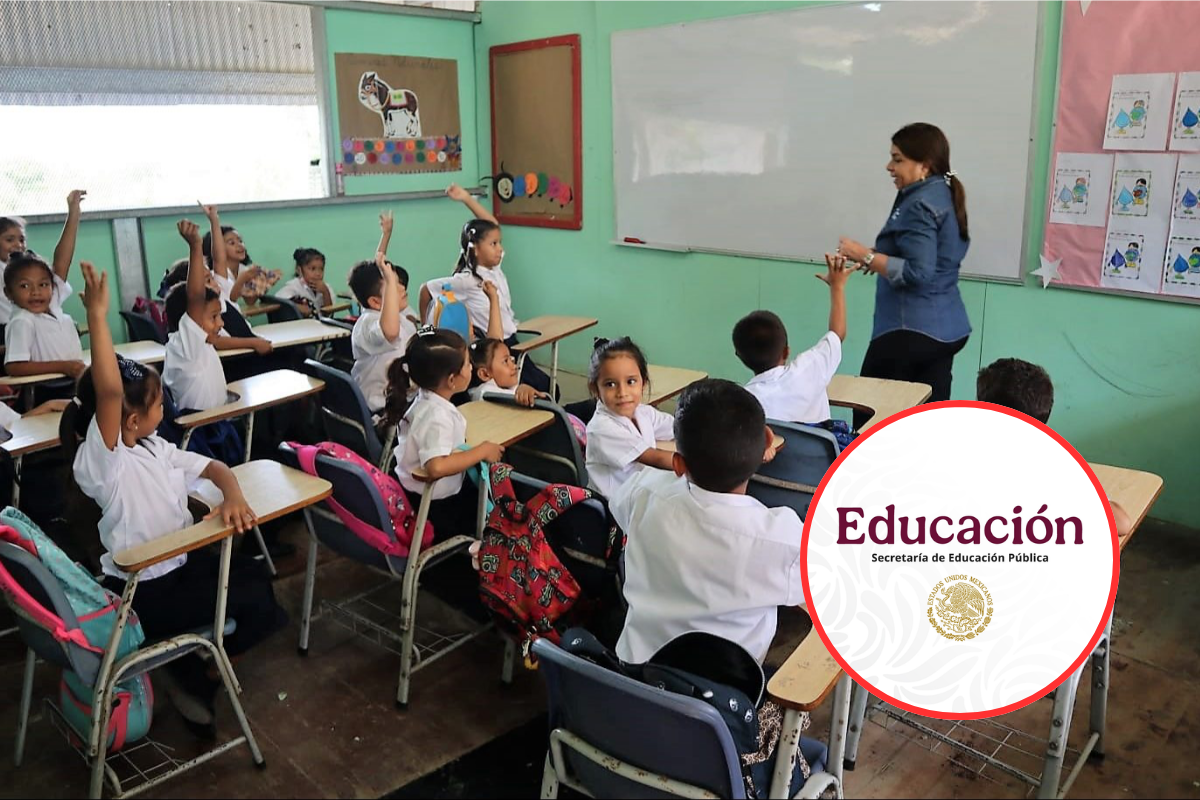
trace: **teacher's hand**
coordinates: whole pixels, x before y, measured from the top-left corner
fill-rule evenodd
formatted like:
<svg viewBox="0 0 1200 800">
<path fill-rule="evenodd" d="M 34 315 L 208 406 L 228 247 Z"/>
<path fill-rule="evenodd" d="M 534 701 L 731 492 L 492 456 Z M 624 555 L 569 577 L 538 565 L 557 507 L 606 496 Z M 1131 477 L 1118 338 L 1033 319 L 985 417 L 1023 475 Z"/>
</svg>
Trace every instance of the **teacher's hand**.
<svg viewBox="0 0 1200 800">
<path fill-rule="evenodd" d="M 839 238 L 839 242 L 838 253 L 844 256 L 851 261 L 861 264 L 870 252 L 865 246 L 854 240 L 844 236 Z"/>
</svg>

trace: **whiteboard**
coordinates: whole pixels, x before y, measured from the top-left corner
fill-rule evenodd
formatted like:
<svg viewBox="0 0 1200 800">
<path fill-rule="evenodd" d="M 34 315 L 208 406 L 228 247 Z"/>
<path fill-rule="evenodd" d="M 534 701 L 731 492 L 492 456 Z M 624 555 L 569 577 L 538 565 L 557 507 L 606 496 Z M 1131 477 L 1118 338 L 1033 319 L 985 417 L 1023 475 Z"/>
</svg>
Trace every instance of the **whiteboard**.
<svg viewBox="0 0 1200 800">
<path fill-rule="evenodd" d="M 611 42 L 616 240 L 639 239 L 653 246 L 814 261 L 837 246 L 838 235 L 848 235 L 870 246 L 890 211 L 896 192 L 885 169 L 891 135 L 905 123 L 923 121 L 939 125 L 950 139 L 952 164 L 966 188 L 972 242 L 962 272 L 979 277 L 1016 279 L 1021 273 L 1031 149 L 1039 11 L 1036 2 L 884 2 L 840 4 L 617 32 Z"/>
</svg>

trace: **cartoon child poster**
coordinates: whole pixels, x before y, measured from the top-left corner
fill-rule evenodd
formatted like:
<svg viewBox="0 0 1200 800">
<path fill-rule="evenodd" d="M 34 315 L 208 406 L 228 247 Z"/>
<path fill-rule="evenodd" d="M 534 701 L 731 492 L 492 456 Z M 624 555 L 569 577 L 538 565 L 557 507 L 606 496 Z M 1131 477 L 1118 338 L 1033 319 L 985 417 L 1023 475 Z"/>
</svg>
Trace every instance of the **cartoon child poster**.
<svg viewBox="0 0 1200 800">
<path fill-rule="evenodd" d="M 1109 154 L 1058 153 L 1056 159 L 1051 196 L 1049 221 L 1053 223 L 1101 227 L 1105 224 L 1106 215 L 1105 194 L 1110 184 L 1114 157 Z"/>
<path fill-rule="evenodd" d="M 1112 186 L 1112 201 L 1110 213 L 1115 216 L 1123 216 L 1146 217 L 1150 211 L 1150 190 L 1153 173 L 1149 170 L 1117 169 Z"/>
<path fill-rule="evenodd" d="M 1109 150 L 1130 150 L 1161 151 L 1165 149 L 1169 130 L 1175 77 L 1175 73 L 1113 75 L 1105 130 L 1103 148 Z"/>
<path fill-rule="evenodd" d="M 1193 151 L 1200 150 L 1200 72 L 1180 72 L 1171 127 L 1171 136 L 1169 149 Z"/>
</svg>

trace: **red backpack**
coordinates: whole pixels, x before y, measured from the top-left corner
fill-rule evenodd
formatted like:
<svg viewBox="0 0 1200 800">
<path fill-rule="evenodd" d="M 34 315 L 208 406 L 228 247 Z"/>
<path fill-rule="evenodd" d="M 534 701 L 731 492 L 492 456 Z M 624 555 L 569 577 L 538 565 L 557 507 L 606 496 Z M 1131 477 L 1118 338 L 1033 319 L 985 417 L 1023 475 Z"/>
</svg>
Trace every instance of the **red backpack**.
<svg viewBox="0 0 1200 800">
<path fill-rule="evenodd" d="M 391 520 L 395 538 L 361 520 L 331 497 L 325 501 L 349 530 L 373 548 L 385 554 L 400 557 L 407 557 L 412 542 L 417 515 L 397 480 L 351 450 L 337 443 L 323 442 L 316 445 L 304 445 L 289 441 L 288 445 L 295 451 L 301 469 L 308 474 L 317 475 L 316 459 L 319 454 L 355 464 L 363 470 L 378 489 Z M 428 547 L 433 542 L 434 532 L 432 524 L 427 521 L 421 539 L 422 548 Z"/>
<path fill-rule="evenodd" d="M 574 624 L 589 605 L 578 582 L 548 543 L 543 530 L 573 506 L 594 497 L 590 490 L 559 484 L 549 485 L 524 504 L 516 499 L 510 477 L 513 468 L 505 464 L 492 464 L 489 473 L 493 503 L 478 555 L 481 599 L 500 625 L 522 642 L 524 655 L 535 639 L 544 637 L 558 643 L 561 631 Z M 611 531 L 606 559 L 611 555 L 615 529 Z"/>
</svg>

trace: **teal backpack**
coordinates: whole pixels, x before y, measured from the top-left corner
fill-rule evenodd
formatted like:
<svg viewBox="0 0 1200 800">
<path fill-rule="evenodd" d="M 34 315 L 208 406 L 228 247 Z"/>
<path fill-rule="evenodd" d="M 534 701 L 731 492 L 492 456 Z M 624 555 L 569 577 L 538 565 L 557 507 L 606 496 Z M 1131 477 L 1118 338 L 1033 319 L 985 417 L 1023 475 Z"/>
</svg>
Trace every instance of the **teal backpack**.
<svg viewBox="0 0 1200 800">
<path fill-rule="evenodd" d="M 434 297 L 434 301 L 430 306 L 426 323 L 436 328 L 453 330 L 463 337 L 464 341 L 471 342 L 471 326 L 469 314 L 465 305 L 457 299 L 450 283 L 443 284 L 441 293 Z"/>
<path fill-rule="evenodd" d="M 70 663 L 90 666 L 93 680 L 117 620 L 120 598 L 104 589 L 83 567 L 73 561 L 26 516 L 15 508 L 9 507 L 0 512 L 0 540 L 17 546 L 37 559 L 59 586 L 78 622 L 77 626 L 71 624 L 52 609 L 35 599 L 0 561 L 0 587 L 18 613 L 46 631 L 68 649 L 78 648 L 80 658 L 72 658 Z M 153 692 L 147 673 L 118 684 L 114 696 L 108 730 L 107 749 L 113 752 L 147 735 L 152 720 Z M 64 668 L 60 688 L 61 710 L 76 735 L 85 743 L 90 735 L 94 686 L 74 671 Z M 137 650 L 144 640 L 144 634 L 135 614 L 131 613 L 117 648 L 116 659 L 120 659 Z"/>
</svg>

